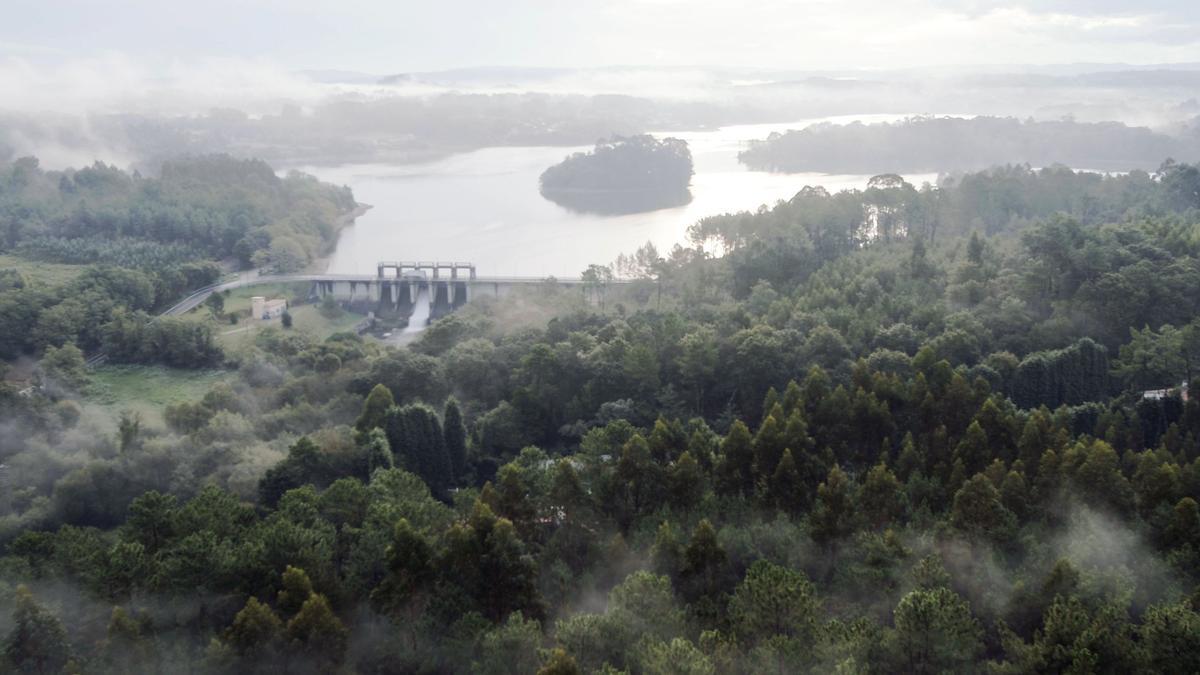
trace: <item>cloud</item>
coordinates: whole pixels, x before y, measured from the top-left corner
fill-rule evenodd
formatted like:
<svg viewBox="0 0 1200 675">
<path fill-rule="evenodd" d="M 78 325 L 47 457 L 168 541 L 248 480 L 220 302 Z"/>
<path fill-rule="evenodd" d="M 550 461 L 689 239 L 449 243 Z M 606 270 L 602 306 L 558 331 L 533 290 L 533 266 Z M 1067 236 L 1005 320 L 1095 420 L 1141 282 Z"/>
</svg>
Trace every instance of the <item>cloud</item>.
<svg viewBox="0 0 1200 675">
<path fill-rule="evenodd" d="M 51 4 L 29 0 L 6 0 L 6 22 L 0 26 L 0 54 L 31 56 L 30 46 L 78 59 L 117 49 L 143 64 L 175 59 L 191 62 L 217 58 L 251 59 L 291 69 L 336 68 L 376 72 L 407 72 L 481 65 L 725 65 L 815 69 L 907 67 L 917 65 L 1123 61 L 1141 63 L 1195 60 L 1200 21 L 1194 0 L 1144 0 L 1134 5 L 1125 0 L 860 0 L 510 0 L 448 0 L 438 3 L 395 3 L 348 0 L 333 6 L 314 0 L 212 0 L 208 3 L 98 3 L 88 0 L 65 0 Z"/>
<path fill-rule="evenodd" d="M 0 104 L 2 110 L 29 113 L 132 112 L 162 114 L 182 114 L 219 107 L 235 106 L 250 110 L 277 112 L 281 101 L 310 101 L 321 95 L 321 91 L 306 79 L 265 61 L 233 58 L 208 58 L 192 62 L 176 61 L 155 69 L 127 55 L 110 51 L 104 54 L 49 63 L 18 57 L 0 58 L 0 90 L 9 93 Z"/>
</svg>

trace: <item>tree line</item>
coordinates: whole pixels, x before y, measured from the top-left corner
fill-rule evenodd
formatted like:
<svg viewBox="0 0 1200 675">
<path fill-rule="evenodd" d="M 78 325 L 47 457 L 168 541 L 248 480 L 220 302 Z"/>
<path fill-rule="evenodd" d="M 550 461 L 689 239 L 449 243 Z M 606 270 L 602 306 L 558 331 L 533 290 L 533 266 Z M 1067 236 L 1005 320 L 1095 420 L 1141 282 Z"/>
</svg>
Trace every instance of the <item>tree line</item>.
<svg viewBox="0 0 1200 675">
<path fill-rule="evenodd" d="M 804 192 L 790 203 L 699 225 L 731 244 L 722 258 L 681 247 L 662 256 L 650 246 L 625 259 L 633 283 L 612 286 L 599 268 L 587 293 L 550 282 L 503 301 L 481 299 L 438 321 L 408 348 L 386 347 L 347 333 L 324 339 L 265 328 L 203 397 L 166 407 L 161 423 L 127 412 L 102 427 L 66 392 L 21 393 L 0 385 L 0 410 L 12 441 L 1 448 L 0 539 L 0 593 L 13 615 L 0 629 L 7 664 L 28 670 L 267 672 L 751 672 L 1190 672 L 1200 668 L 1200 439 L 1200 384 L 1192 384 L 1197 212 L 1174 198 L 1172 173 L 1108 178 L 1011 168 L 964 176 L 952 185 L 911 191 L 889 176 L 873 183 L 881 194 Z M 834 243 L 867 220 L 878 234 L 835 246 L 825 260 L 785 265 L 769 242 L 785 238 L 806 254 L 825 231 Z M 65 347 L 48 353 L 49 366 L 72 373 L 73 356 Z M 946 209 L 919 221 L 917 203 Z M 120 275 L 148 303 L 149 289 Z"/>
</svg>

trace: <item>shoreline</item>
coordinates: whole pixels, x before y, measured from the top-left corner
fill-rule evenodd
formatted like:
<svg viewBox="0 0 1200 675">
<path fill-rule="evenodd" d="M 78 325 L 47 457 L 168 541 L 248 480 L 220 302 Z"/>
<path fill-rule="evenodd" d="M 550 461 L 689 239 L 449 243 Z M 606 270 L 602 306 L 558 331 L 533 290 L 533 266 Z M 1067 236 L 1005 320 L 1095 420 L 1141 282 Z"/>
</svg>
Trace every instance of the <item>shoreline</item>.
<svg viewBox="0 0 1200 675">
<path fill-rule="evenodd" d="M 353 225 L 356 220 L 374 207 L 370 204 L 356 202 L 354 209 L 339 216 L 337 220 L 337 238 L 332 249 L 325 255 L 316 258 L 306 267 L 306 271 L 312 273 L 327 273 L 333 255 L 336 251 L 338 242 L 344 229 Z"/>
</svg>

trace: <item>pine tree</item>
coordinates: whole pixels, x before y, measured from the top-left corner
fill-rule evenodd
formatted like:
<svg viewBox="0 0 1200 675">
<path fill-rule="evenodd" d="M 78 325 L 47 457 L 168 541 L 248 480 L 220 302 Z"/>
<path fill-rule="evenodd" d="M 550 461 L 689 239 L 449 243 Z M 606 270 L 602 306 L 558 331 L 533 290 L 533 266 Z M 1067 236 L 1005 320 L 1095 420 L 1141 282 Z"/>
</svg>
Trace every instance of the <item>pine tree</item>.
<svg viewBox="0 0 1200 675">
<path fill-rule="evenodd" d="M 765 481 L 773 474 L 785 448 L 785 441 L 784 432 L 780 420 L 773 416 L 769 416 L 764 419 L 753 441 L 754 463 L 755 474 Z"/>
<path fill-rule="evenodd" d="M 810 521 L 811 532 L 814 541 L 829 547 L 832 553 L 836 553 L 838 541 L 850 535 L 855 529 L 855 507 L 850 480 L 837 464 L 830 471 L 826 480 L 818 486 L 816 503 Z"/>
<path fill-rule="evenodd" d="M 985 469 L 992 456 L 987 435 L 978 421 L 972 421 L 962 439 L 956 447 L 955 452 L 955 457 L 962 460 L 966 472 L 971 476 Z"/>
<path fill-rule="evenodd" d="M 812 415 L 816 412 L 818 406 L 825 397 L 829 395 L 831 388 L 831 382 L 826 372 L 819 365 L 812 365 L 801 387 L 802 393 L 802 401 L 806 419 L 813 419 Z"/>
<path fill-rule="evenodd" d="M 704 519 L 700 522 L 683 552 L 682 567 L 680 575 L 680 590 L 684 597 L 692 604 L 699 615 L 709 617 L 719 616 L 724 594 L 728 591 L 732 581 L 732 572 L 727 554 L 718 542 L 716 530 L 708 520 Z"/>
<path fill-rule="evenodd" d="M 528 488 L 524 479 L 524 473 L 520 466 L 515 463 L 508 463 L 501 468 L 497 476 L 496 497 L 496 513 L 512 522 L 524 539 L 531 540 L 536 510 L 530 499 Z"/>
<path fill-rule="evenodd" d="M 679 459 L 672 464 L 668 471 L 667 482 L 673 505 L 685 511 L 689 510 L 697 505 L 703 496 L 704 490 L 703 475 L 699 465 L 689 452 L 685 451 L 680 455 Z"/>
<path fill-rule="evenodd" d="M 365 400 L 363 410 L 355 424 L 355 428 L 360 432 L 365 433 L 376 427 L 383 428 L 386 424 L 387 416 L 389 411 L 395 404 L 392 392 L 384 384 L 376 384 L 372 389 Z"/>
<path fill-rule="evenodd" d="M 1181 672 L 1193 673 L 1200 672 L 1200 614 L 1184 603 L 1169 605 L 1158 605 L 1148 609 L 1138 630 L 1147 660 L 1148 672 Z"/>
<path fill-rule="evenodd" d="M 786 415 L 790 416 L 794 412 L 800 410 L 803 403 L 803 393 L 798 383 L 793 379 L 788 382 L 783 395 L 781 404 Z"/>
<path fill-rule="evenodd" d="M 790 448 L 784 451 L 769 482 L 769 491 L 770 501 L 772 505 L 790 515 L 797 515 L 802 509 L 807 500 L 804 493 L 805 489 Z"/>
<path fill-rule="evenodd" d="M 224 632 L 224 642 L 233 648 L 239 656 L 248 661 L 267 657 L 281 646 L 279 642 L 283 632 L 283 623 L 270 607 L 251 596 L 241 610 L 237 613 L 231 626 Z"/>
<path fill-rule="evenodd" d="M 575 520 L 588 517 L 592 510 L 591 500 L 580 479 L 570 459 L 563 458 L 556 462 L 549 495 L 552 504 L 562 509 L 567 520 Z"/>
<path fill-rule="evenodd" d="M 453 484 L 453 470 L 441 424 L 433 410 L 424 405 L 411 404 L 398 408 L 391 408 L 388 413 L 385 428 L 389 443 L 399 463 L 407 469 L 422 477 L 435 495 L 442 495 Z"/>
<path fill-rule="evenodd" d="M 976 474 L 955 493 L 951 515 L 951 524 L 967 536 L 991 541 L 997 543 L 1007 542 L 1015 534 L 1016 524 L 1015 516 L 1005 508 L 1000 499 L 1000 494 L 990 480 L 981 474 Z"/>
<path fill-rule="evenodd" d="M 815 445 L 809 433 L 807 424 L 800 410 L 796 409 L 789 413 L 783 430 L 784 445 L 792 449 L 794 453 L 798 453 L 811 451 Z"/>
<path fill-rule="evenodd" d="M 482 615 L 494 621 L 500 621 L 513 612 L 520 611 L 533 618 L 541 617 L 543 609 L 537 590 L 537 565 L 518 536 L 511 521 L 496 517 L 489 507 L 477 500 L 468 522 L 451 527 L 446 536 L 446 551 L 439 563 L 444 578 L 460 587 L 477 605 Z"/>
<path fill-rule="evenodd" d="M 661 483 L 659 476 L 660 467 L 652 461 L 648 444 L 640 434 L 635 433 L 622 447 L 622 453 L 616 467 L 616 476 L 620 485 L 619 490 L 623 496 L 623 510 L 620 517 L 623 527 L 627 527 L 632 521 L 661 496 L 656 493 Z"/>
<path fill-rule="evenodd" d="M 36 602 L 28 588 L 22 585 L 16 588 L 13 615 L 13 626 L 4 643 L 4 654 L 9 662 L 17 671 L 40 673 L 59 673 L 70 659 L 70 650 L 65 630 L 57 617 Z"/>
<path fill-rule="evenodd" d="M 975 265 L 981 265 L 983 261 L 984 243 L 980 237 L 978 231 L 972 231 L 968 244 L 967 251 L 968 261 Z"/>
<path fill-rule="evenodd" d="M 321 594 L 311 594 L 297 613 L 287 624 L 287 635 L 300 646 L 301 650 L 318 664 L 321 670 L 331 669 L 341 663 L 344 657 L 349 636 L 349 632 L 333 612 L 328 600 Z"/>
<path fill-rule="evenodd" d="M 813 584 L 800 572 L 763 560 L 758 560 L 750 568 L 732 595 L 729 608 L 729 621 L 739 639 L 750 645 L 782 639 L 795 640 L 800 652 L 810 649 L 818 634 L 820 622 L 820 604 Z"/>
<path fill-rule="evenodd" d="M 754 459 L 751 436 L 748 428 L 739 420 L 735 420 L 721 446 L 721 460 L 718 466 L 717 488 L 724 495 L 748 495 L 752 493 L 754 481 L 753 472 L 753 463 Z"/>
<path fill-rule="evenodd" d="M 466 441 L 467 435 L 458 401 L 453 397 L 449 397 L 445 403 L 442 421 L 446 451 L 449 457 L 452 471 L 456 482 L 463 477 L 466 471 L 466 463 L 467 452 Z"/>
<path fill-rule="evenodd" d="M 681 425 L 676 421 L 669 422 L 660 416 L 655 422 L 647 441 L 652 458 L 661 465 L 665 465 L 673 461 L 685 447 L 686 439 Z"/>
<path fill-rule="evenodd" d="M 306 572 L 300 568 L 288 565 L 282 575 L 281 580 L 281 589 L 277 595 L 277 605 L 285 616 L 291 616 L 298 612 L 303 605 L 313 593 L 313 586 Z"/>
<path fill-rule="evenodd" d="M 1015 429 L 1015 421 L 1010 412 L 1002 410 L 994 397 L 990 397 L 984 401 L 974 419 L 983 429 L 993 456 L 1001 458 L 1008 462 L 1014 459 L 1014 451 L 1017 445 L 1017 433 Z"/>
<path fill-rule="evenodd" d="M 1024 475 L 1016 470 L 1010 470 L 1006 475 L 1000 488 L 1001 503 L 1017 517 L 1019 523 L 1024 521 L 1030 510 L 1030 495 Z"/>
<path fill-rule="evenodd" d="M 675 530 L 669 521 L 664 520 L 657 529 L 654 543 L 651 549 L 651 564 L 654 571 L 673 580 L 677 580 L 682 569 L 683 547 Z"/>
<path fill-rule="evenodd" d="M 868 473 L 864 481 L 859 499 L 859 503 L 868 521 L 876 528 L 883 528 L 901 515 L 902 507 L 900 500 L 900 484 L 896 477 L 885 464 L 880 463 L 874 466 Z"/>
<path fill-rule="evenodd" d="M 537 671 L 536 675 L 583 675 L 574 658 L 561 648 L 556 648 L 551 650 L 545 664 Z"/>
<path fill-rule="evenodd" d="M 386 572 L 383 580 L 370 594 L 371 605 L 377 612 L 395 619 L 407 619 L 406 623 L 411 624 L 424 608 L 425 600 L 435 580 L 434 552 L 424 537 L 412 527 L 407 519 L 401 518 L 393 529 L 392 540 L 386 551 Z"/>
<path fill-rule="evenodd" d="M 159 672 L 158 656 L 151 641 L 143 633 L 143 624 L 120 607 L 113 607 L 102 648 L 102 658 L 106 667 L 113 672 L 136 673 L 148 673 Z"/>
<path fill-rule="evenodd" d="M 894 612 L 894 629 L 887 644 L 895 659 L 890 669 L 896 672 L 923 673 L 967 672 L 982 649 L 982 628 L 972 615 L 968 602 L 946 587 L 927 590 L 913 590 L 901 599 Z"/>
<path fill-rule="evenodd" d="M 1185 546 L 1191 546 L 1196 550 L 1200 550 L 1200 507 L 1195 500 L 1190 497 L 1184 497 L 1178 501 L 1172 510 L 1172 515 L 1170 523 L 1166 529 L 1166 544 L 1172 548 L 1179 548 Z"/>
<path fill-rule="evenodd" d="M 768 390 L 764 398 L 761 415 L 763 419 L 771 415 L 775 407 L 780 404 L 781 400 L 779 392 L 772 385 Z"/>
<path fill-rule="evenodd" d="M 394 457 L 385 432 L 380 427 L 374 427 L 367 434 L 363 451 L 363 461 L 365 465 L 364 480 L 369 481 L 376 469 L 389 469 L 394 467 Z"/>
<path fill-rule="evenodd" d="M 908 431 L 901 442 L 901 450 L 896 461 L 896 473 L 900 480 L 907 482 L 912 475 L 919 471 L 925 471 L 925 459 L 917 448 L 912 433 Z"/>
</svg>

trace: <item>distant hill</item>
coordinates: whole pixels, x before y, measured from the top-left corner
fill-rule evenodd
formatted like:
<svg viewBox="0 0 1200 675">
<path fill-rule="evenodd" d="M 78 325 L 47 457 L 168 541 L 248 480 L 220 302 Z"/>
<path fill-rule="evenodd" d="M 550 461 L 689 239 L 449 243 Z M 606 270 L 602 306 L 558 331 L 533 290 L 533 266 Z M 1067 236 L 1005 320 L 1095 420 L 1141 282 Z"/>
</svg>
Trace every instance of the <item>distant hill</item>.
<svg viewBox="0 0 1200 675">
<path fill-rule="evenodd" d="M 1029 164 L 1036 167 L 1060 164 L 1095 170 L 1155 169 L 1166 156 L 1188 161 L 1200 156 L 1200 139 L 1195 134 L 1177 138 L 1142 127 L 1131 127 L 1118 122 L 1086 123 L 1071 121 L 1039 121 L 992 117 L 959 118 L 949 117 L 914 117 L 895 123 L 838 125 L 825 122 L 755 141 L 738 158 L 751 169 L 784 172 L 874 173 L 879 172 L 926 172 L 979 169 L 1001 164 Z"/>
</svg>

